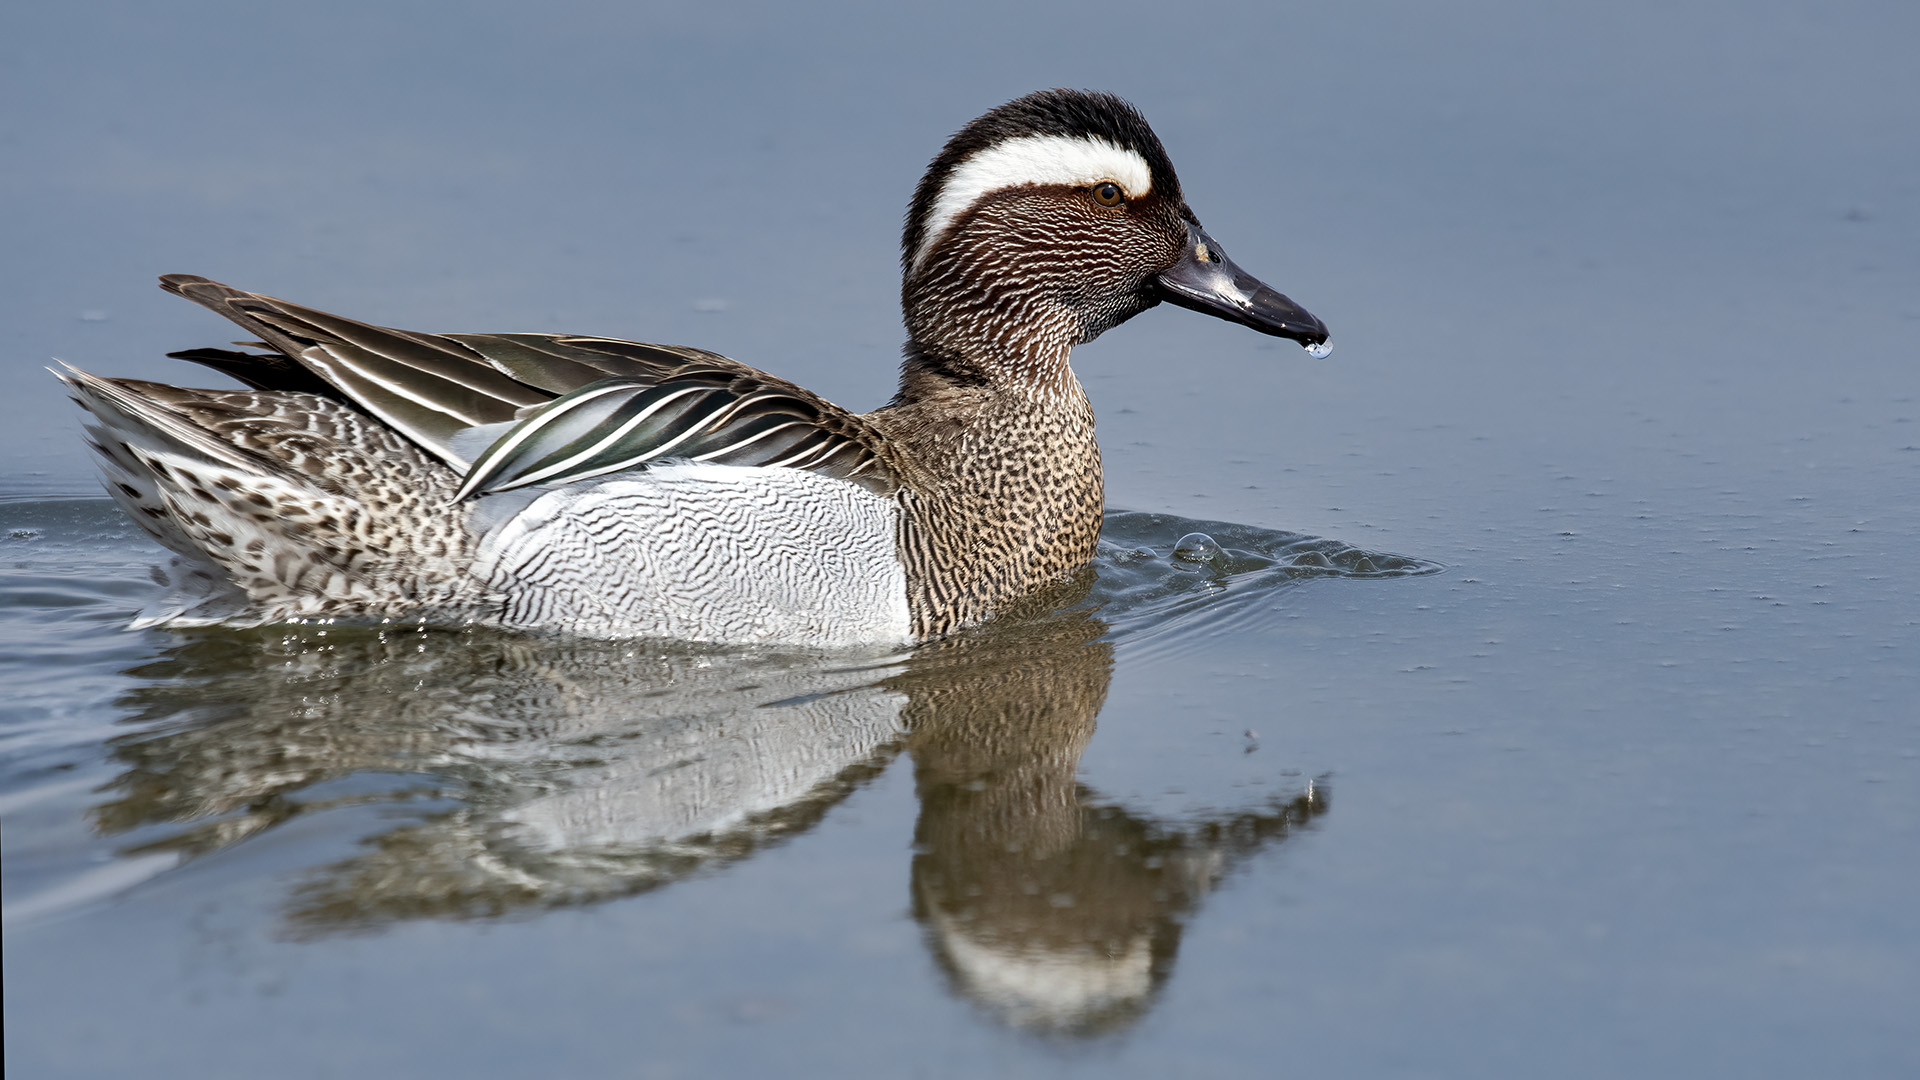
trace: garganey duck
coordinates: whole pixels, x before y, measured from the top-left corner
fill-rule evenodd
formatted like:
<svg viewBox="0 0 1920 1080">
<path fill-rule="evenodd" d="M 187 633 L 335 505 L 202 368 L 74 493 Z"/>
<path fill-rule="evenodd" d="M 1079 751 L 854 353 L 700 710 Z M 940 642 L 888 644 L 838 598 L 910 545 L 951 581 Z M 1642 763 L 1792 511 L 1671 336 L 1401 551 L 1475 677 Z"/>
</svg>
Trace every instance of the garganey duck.
<svg viewBox="0 0 1920 1080">
<path fill-rule="evenodd" d="M 709 351 L 571 334 L 429 334 L 381 328 L 189 275 L 163 276 L 161 286 L 233 319 L 269 353 L 200 349 L 171 354 L 225 371 L 249 388 L 208 391 L 69 371 L 61 376 L 84 409 L 110 492 L 142 527 L 179 556 L 162 576 L 172 588 L 134 624 L 257 624 L 303 619 L 475 622 L 603 636 L 828 645 L 913 643 L 944 635 L 1088 564 L 1104 512 L 1102 470 L 1090 404 L 1068 363 L 1071 349 L 1164 300 L 1293 340 L 1324 356 L 1324 324 L 1229 261 L 1186 204 L 1163 145 L 1137 111 L 1112 95 L 1052 89 L 1011 101 L 968 124 L 945 145 L 916 188 L 904 229 L 902 302 L 908 335 L 898 394 L 880 410 L 856 415 L 790 383 Z"/>
</svg>

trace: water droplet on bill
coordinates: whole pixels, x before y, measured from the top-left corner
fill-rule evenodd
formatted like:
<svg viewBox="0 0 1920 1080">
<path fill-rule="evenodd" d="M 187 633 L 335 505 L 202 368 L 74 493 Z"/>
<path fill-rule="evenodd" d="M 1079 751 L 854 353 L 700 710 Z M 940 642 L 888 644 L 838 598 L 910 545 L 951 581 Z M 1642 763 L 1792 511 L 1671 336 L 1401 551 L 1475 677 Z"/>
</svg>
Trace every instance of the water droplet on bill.
<svg viewBox="0 0 1920 1080">
<path fill-rule="evenodd" d="M 1303 345 L 1304 349 L 1315 359 L 1325 359 L 1332 351 L 1330 341 L 1324 340 L 1320 342 Z"/>
</svg>

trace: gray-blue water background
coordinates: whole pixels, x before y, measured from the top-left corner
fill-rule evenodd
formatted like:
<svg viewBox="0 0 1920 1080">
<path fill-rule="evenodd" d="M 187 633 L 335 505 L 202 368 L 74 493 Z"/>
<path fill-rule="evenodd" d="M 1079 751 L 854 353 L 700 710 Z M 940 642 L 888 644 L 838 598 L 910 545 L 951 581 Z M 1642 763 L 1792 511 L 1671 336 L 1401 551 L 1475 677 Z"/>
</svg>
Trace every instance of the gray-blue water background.
<svg viewBox="0 0 1920 1080">
<path fill-rule="evenodd" d="M 794 1075 L 1888 1076 L 1920 1073 L 1920 403 L 1920 8 L 1904 3 L 847 4 L 74 3 L 0 12 L 0 570 L 0 811 L 6 864 L 5 1057 L 9 1076 Z M 593 783 L 619 752 L 519 760 L 469 731 L 453 752 L 401 708 L 351 729 L 383 748 L 305 786 L 247 786 L 296 754 L 293 736 L 221 713 L 269 701 L 314 739 L 350 687 L 263 637 L 121 632 L 157 551 L 117 527 L 47 363 L 55 357 L 103 374 L 217 384 L 162 353 L 234 337 L 225 323 L 152 287 L 158 272 L 192 272 L 384 324 L 431 330 L 577 331 L 712 347 L 863 409 L 887 398 L 898 353 L 896 230 L 911 184 L 950 131 L 1001 100 L 1051 85 L 1107 88 L 1139 104 L 1165 140 L 1194 209 L 1239 262 L 1329 322 L 1332 359 L 1180 310 L 1154 310 L 1074 356 L 1097 409 L 1112 506 L 1283 530 L 1445 563 L 1446 573 L 1384 579 L 1327 577 L 1156 613 L 1158 631 L 1057 619 L 1016 649 L 1083 681 L 1023 707 L 1079 709 L 1056 787 L 1110 863 L 1143 843 L 1174 888 L 1046 894 L 1060 911 L 1140 902 L 1152 949 L 1103 968 L 995 951 L 946 920 L 941 859 L 994 835 L 936 774 L 956 743 L 875 749 L 753 835 L 643 871 L 533 880 L 521 905 L 482 889 L 468 905 L 373 878 L 475 874 L 498 821 Z M 355 680 L 405 674 L 380 700 L 423 701 L 475 685 L 360 640 Z M 861 693 L 921 702 L 984 662 L 962 649 Z M 568 668 L 576 695 L 620 695 L 622 657 L 528 658 L 492 639 L 472 647 Z M 653 693 L 703 685 L 684 658 L 663 661 Z"/>
</svg>

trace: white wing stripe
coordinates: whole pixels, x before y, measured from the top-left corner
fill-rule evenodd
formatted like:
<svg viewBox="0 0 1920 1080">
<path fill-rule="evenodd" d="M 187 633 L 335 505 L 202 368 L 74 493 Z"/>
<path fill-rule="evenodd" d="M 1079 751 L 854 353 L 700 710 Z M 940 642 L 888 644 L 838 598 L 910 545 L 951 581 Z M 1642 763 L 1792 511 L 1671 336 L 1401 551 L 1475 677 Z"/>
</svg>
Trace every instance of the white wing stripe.
<svg viewBox="0 0 1920 1080">
<path fill-rule="evenodd" d="M 482 455 L 482 459 L 491 461 L 507 455 L 551 423 L 580 405 L 603 396 L 632 388 L 628 386 L 611 386 L 584 394 L 560 408 L 550 408 L 541 412 L 536 418 L 491 447 Z"/>
<path fill-rule="evenodd" d="M 583 451 L 552 465 L 517 478 L 512 487 L 518 487 L 540 482 L 552 476 L 560 474 L 602 452 L 672 401 L 691 394 L 710 392 L 712 387 L 697 386 L 680 390 L 665 396 Z M 656 457 L 680 439 L 655 449 L 632 460 L 630 464 Z M 598 475 L 611 470 L 598 469 L 588 475 Z"/>
<path fill-rule="evenodd" d="M 707 453 L 693 456 L 690 460 L 697 461 L 707 461 L 713 458 L 731 453 L 743 447 L 748 446 L 769 436 L 795 426 L 803 426 L 803 421 L 796 419 L 785 423 L 771 427 L 750 437 L 743 439 Z"/>
</svg>

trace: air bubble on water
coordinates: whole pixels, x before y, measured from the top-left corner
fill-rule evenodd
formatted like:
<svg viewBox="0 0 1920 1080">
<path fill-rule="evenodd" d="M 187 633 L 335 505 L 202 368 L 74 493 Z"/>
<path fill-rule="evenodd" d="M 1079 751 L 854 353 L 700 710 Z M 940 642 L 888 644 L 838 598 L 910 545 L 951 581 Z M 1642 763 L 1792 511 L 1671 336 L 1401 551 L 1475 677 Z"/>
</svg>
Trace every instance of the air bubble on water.
<svg viewBox="0 0 1920 1080">
<path fill-rule="evenodd" d="M 1333 351 L 1329 340 L 1323 340 L 1316 343 L 1307 343 L 1302 346 L 1314 359 L 1325 359 Z"/>
<path fill-rule="evenodd" d="M 1176 543 L 1172 554 L 1175 558 L 1192 562 L 1210 562 L 1224 557 L 1224 552 L 1220 545 L 1210 536 L 1201 532 L 1193 532 L 1182 536 Z"/>
</svg>

